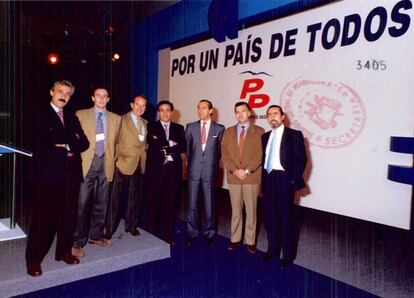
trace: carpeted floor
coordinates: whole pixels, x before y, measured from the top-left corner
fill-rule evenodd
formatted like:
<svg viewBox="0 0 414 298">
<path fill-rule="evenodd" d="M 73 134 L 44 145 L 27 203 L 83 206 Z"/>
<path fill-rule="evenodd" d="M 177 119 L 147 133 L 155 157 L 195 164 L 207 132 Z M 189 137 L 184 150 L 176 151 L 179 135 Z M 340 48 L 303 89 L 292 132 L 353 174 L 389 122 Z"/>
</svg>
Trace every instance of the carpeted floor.
<svg viewBox="0 0 414 298">
<path fill-rule="evenodd" d="M 170 259 L 148 263 L 120 271 L 28 294 L 20 297 L 315 297 L 319 298 L 326 297 L 376 297 L 376 296 L 299 266 L 294 265 L 287 269 L 281 269 L 277 260 L 264 263 L 260 262 L 260 253 L 250 254 L 246 251 L 245 246 L 240 246 L 234 252 L 227 251 L 228 239 L 218 235 L 212 248 L 207 245 L 204 239 L 200 238 L 189 247 L 185 242 L 185 233 L 180 232 L 185 226 L 180 220 L 176 236 L 177 243 L 172 248 Z"/>
</svg>

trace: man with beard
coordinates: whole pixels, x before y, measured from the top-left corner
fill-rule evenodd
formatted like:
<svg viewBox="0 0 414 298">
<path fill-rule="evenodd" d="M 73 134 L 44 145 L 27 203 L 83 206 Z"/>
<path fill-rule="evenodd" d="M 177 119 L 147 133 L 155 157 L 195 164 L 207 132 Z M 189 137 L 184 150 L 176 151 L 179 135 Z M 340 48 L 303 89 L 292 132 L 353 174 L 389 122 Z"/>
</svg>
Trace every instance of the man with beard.
<svg viewBox="0 0 414 298">
<path fill-rule="evenodd" d="M 268 250 L 262 257 L 262 261 L 266 261 L 274 257 L 278 258 L 282 249 L 283 253 L 283 257 L 280 264 L 282 268 L 286 268 L 292 264 L 294 259 L 294 198 L 295 192 L 305 187 L 303 175 L 307 160 L 305 150 L 303 132 L 283 126 L 286 116 L 281 107 L 277 105 L 270 105 L 267 110 L 267 120 L 272 130 L 262 135 L 263 162 L 262 175 L 263 209 L 263 214 L 268 236 Z"/>
</svg>

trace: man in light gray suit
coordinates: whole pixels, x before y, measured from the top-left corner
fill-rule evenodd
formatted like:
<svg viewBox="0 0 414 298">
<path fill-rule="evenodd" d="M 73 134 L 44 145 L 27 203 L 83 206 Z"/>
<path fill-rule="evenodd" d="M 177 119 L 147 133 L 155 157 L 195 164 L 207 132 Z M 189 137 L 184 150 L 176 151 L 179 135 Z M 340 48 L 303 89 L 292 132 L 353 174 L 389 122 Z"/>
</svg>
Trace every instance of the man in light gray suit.
<svg viewBox="0 0 414 298">
<path fill-rule="evenodd" d="M 209 100 L 203 99 L 197 104 L 197 112 L 200 120 L 187 125 L 186 132 L 188 162 L 187 166 L 188 186 L 189 193 L 187 225 L 188 237 L 187 244 L 190 245 L 199 234 L 198 213 L 198 196 L 200 185 L 202 190 L 205 214 L 205 219 L 202 233 L 210 247 L 213 243 L 213 239 L 215 232 L 214 213 L 214 192 L 219 162 L 221 156 L 220 151 L 222 137 L 224 130 L 224 126 L 213 121 L 211 118 L 213 111 L 213 105 Z"/>
</svg>

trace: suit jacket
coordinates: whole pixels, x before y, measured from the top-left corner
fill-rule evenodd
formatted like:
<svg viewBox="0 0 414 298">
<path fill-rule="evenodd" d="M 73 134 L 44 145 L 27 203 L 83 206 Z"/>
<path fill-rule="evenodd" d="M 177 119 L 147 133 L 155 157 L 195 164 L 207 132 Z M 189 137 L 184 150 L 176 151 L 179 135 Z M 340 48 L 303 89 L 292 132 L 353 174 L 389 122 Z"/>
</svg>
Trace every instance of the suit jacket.
<svg viewBox="0 0 414 298">
<path fill-rule="evenodd" d="M 104 158 L 105 170 L 106 179 L 111 182 L 113 178 L 115 166 L 115 145 L 118 137 L 121 117 L 117 114 L 107 111 L 107 116 L 106 120 L 107 122 L 105 136 L 105 154 Z M 86 176 L 92 163 L 94 157 L 96 145 L 96 124 L 94 107 L 91 108 L 77 111 L 76 115 L 79 119 L 82 127 L 87 137 L 90 144 L 89 149 L 82 153 L 82 162 L 83 176 Z"/>
<path fill-rule="evenodd" d="M 70 152 L 75 155 L 69 159 L 74 162 L 74 170 L 71 174 L 76 176 L 72 178 L 82 179 L 82 172 L 80 166 L 81 165 L 79 153 L 86 150 L 89 145 L 88 140 L 82 129 L 78 119 L 75 115 L 69 113 L 64 110 L 64 126 L 55 111 L 50 104 L 38 110 L 35 115 L 34 128 L 35 133 L 34 154 L 33 158 L 34 166 L 34 182 L 42 184 L 55 183 L 64 178 L 67 169 L 68 155 L 67 149 L 55 146 L 55 144 L 69 144 Z"/>
<path fill-rule="evenodd" d="M 307 160 L 304 143 L 304 138 L 302 132 L 297 130 L 291 129 L 285 126 L 284 131 L 282 137 L 280 151 L 280 158 L 281 164 L 289 178 L 294 186 L 294 190 L 299 190 L 305 187 L 305 183 L 303 178 L 303 174 L 306 164 Z M 263 167 L 265 162 L 266 158 L 266 148 L 269 138 L 271 131 L 269 131 L 262 135 Z M 262 177 L 268 174 L 264 168 L 262 170 Z M 265 191 L 266 186 L 264 182 L 262 185 L 262 190 Z"/>
<path fill-rule="evenodd" d="M 263 128 L 250 123 L 249 128 L 246 133 L 242 156 L 240 157 L 239 152 L 237 130 L 237 125 L 231 127 L 225 130 L 221 145 L 221 149 L 222 159 L 227 172 L 227 182 L 230 184 L 259 184 L 261 177 L 262 149 L 261 140 L 261 136 L 264 132 Z M 251 174 L 247 176 L 247 178 L 243 180 L 239 180 L 233 173 L 236 169 L 248 169 Z"/>
<path fill-rule="evenodd" d="M 202 150 L 201 137 L 201 129 L 200 120 L 192 123 L 187 124 L 186 130 L 187 152 L 188 157 L 187 174 L 189 180 L 202 180 L 208 182 L 213 182 L 217 174 L 217 171 L 221 154 L 220 146 L 224 130 L 224 126 L 215 122 L 211 121 L 210 129 L 208 134 L 206 146 L 204 151 Z"/>
<path fill-rule="evenodd" d="M 147 144 L 148 142 L 147 154 L 146 169 L 145 173 L 148 178 L 158 178 L 165 160 L 165 155 L 162 150 L 165 149 L 172 158 L 173 159 L 172 164 L 174 165 L 174 169 L 179 180 L 182 178 L 182 165 L 181 154 L 186 152 L 186 143 L 184 129 L 182 125 L 170 121 L 169 134 L 169 139 L 177 143 L 177 145 L 170 147 L 165 135 L 164 127 L 162 125 L 160 121 L 149 123 L 148 127 Z"/>
<path fill-rule="evenodd" d="M 143 133 L 144 139 L 142 140 L 139 139 L 139 134 L 141 133 L 135 125 L 131 117 L 131 111 L 121 116 L 121 125 L 120 129 L 119 136 L 116 146 L 116 167 L 120 170 L 122 174 L 127 175 L 133 175 L 139 165 L 141 167 L 141 171 L 143 174 L 145 170 L 146 148 L 147 122 L 145 119 L 141 118 L 145 133 Z"/>
</svg>

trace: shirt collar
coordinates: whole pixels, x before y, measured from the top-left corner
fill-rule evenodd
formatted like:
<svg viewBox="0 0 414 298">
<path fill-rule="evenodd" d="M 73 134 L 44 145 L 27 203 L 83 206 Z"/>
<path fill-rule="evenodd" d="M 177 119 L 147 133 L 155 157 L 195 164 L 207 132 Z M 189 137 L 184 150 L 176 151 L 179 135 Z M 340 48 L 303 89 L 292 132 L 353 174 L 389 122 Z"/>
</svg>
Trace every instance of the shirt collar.
<svg viewBox="0 0 414 298">
<path fill-rule="evenodd" d="M 56 113 L 60 111 L 63 111 L 63 109 L 61 109 L 56 106 L 51 102 L 50 103 L 50 104 Z"/>
<path fill-rule="evenodd" d="M 245 130 L 245 131 L 249 128 L 250 124 L 249 122 L 245 123 L 242 123 L 244 124 L 238 123 L 237 125 L 239 130 L 241 130 L 243 125 Z"/>
</svg>

